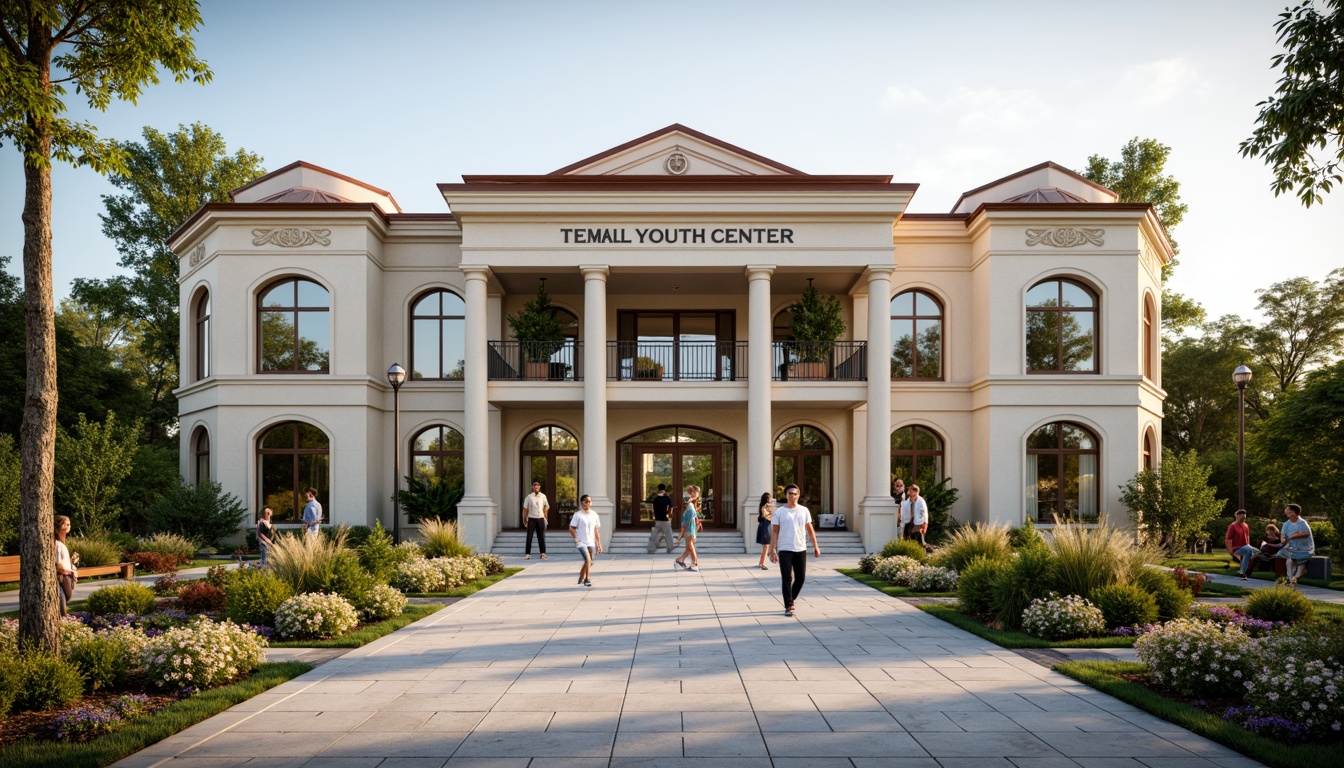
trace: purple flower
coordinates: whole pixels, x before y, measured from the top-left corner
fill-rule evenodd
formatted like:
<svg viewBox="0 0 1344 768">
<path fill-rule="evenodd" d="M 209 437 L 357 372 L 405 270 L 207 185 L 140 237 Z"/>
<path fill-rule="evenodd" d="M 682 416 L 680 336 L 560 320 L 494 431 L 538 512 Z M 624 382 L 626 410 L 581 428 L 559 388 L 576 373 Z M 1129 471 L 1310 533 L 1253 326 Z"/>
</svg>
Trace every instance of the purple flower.
<svg viewBox="0 0 1344 768">
<path fill-rule="evenodd" d="M 59 716 L 50 724 L 58 740 L 74 740 L 96 734 L 113 731 L 123 720 L 118 713 L 110 708 L 94 706 L 76 708 Z"/>
</svg>

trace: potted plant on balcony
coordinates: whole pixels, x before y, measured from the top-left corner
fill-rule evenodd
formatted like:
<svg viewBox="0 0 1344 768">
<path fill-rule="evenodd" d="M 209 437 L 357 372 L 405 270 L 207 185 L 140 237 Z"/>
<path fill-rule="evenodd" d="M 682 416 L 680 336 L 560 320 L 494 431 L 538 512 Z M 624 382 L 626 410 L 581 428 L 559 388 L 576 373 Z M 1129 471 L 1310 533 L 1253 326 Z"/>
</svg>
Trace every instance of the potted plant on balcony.
<svg viewBox="0 0 1344 768">
<path fill-rule="evenodd" d="M 807 287 L 798 301 L 789 307 L 791 314 L 789 329 L 792 339 L 786 343 L 786 347 L 797 360 L 791 366 L 792 376 L 801 379 L 826 379 L 834 343 L 846 330 L 840 300 L 834 296 L 820 294 L 813 284 L 813 279 L 809 278 Z"/>
<path fill-rule="evenodd" d="M 565 341 L 564 326 L 557 316 L 557 308 L 552 304 L 545 287 L 545 279 L 542 278 L 536 295 L 525 304 L 521 312 L 507 317 L 507 321 L 521 348 L 522 356 L 526 364 L 525 376 L 529 379 L 546 379 L 549 375 L 549 360 L 554 353 L 563 347 Z"/>
<path fill-rule="evenodd" d="M 640 356 L 635 359 L 634 366 L 634 378 L 638 380 L 662 380 L 664 373 L 664 366 L 652 358 L 645 356 Z"/>
</svg>

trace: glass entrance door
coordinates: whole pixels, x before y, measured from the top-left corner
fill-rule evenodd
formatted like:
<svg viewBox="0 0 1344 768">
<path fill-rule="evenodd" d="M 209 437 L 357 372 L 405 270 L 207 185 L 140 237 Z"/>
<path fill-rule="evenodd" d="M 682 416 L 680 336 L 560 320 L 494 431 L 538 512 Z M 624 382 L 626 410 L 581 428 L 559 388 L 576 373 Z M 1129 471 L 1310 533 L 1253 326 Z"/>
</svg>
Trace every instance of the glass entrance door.
<svg viewBox="0 0 1344 768">
<path fill-rule="evenodd" d="M 568 527 L 571 516 L 578 510 L 578 456 L 566 455 L 555 452 L 525 456 L 527 473 L 520 499 L 531 493 L 531 483 L 541 482 L 541 490 L 547 496 L 550 506 L 547 518 L 547 526 L 563 530 Z"/>
<path fill-rule="evenodd" d="M 718 527 L 722 522 L 718 513 L 715 489 L 718 477 L 715 452 L 703 449 L 698 450 L 687 447 L 680 450 L 680 479 L 677 487 L 681 489 L 681 495 L 683 506 L 689 498 L 684 489 L 690 485 L 699 485 L 702 503 L 698 511 L 700 519 L 706 527 Z"/>
</svg>

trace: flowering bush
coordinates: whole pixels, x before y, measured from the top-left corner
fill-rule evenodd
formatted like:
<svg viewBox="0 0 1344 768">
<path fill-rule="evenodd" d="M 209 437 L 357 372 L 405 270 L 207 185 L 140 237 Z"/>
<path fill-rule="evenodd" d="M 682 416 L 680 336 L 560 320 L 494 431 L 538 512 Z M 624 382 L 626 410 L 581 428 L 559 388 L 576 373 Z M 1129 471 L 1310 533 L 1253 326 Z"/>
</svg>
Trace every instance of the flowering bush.
<svg viewBox="0 0 1344 768">
<path fill-rule="evenodd" d="M 869 554 L 860 558 L 858 565 L 860 572 L 864 574 L 871 575 L 877 563 L 884 558 L 879 554 Z"/>
<path fill-rule="evenodd" d="M 400 615 L 407 604 L 407 599 L 401 592 L 386 584 L 378 584 L 366 594 L 361 602 L 357 607 L 360 613 L 366 620 L 375 621 L 380 621 Z"/>
<path fill-rule="evenodd" d="M 209 566 L 205 580 L 207 583 L 216 587 L 223 588 L 228 575 L 228 566 L 224 564 Z"/>
<path fill-rule="evenodd" d="M 224 590 L 212 584 L 199 581 L 189 583 L 181 588 L 178 594 L 178 603 L 181 609 L 188 613 L 196 614 L 208 612 L 217 612 L 223 609 L 226 603 L 226 596 Z"/>
<path fill-rule="evenodd" d="M 1047 597 L 1034 599 L 1022 615 L 1022 627 L 1028 634 L 1050 640 L 1057 640 L 1102 635 L 1106 628 L 1102 612 L 1088 601 L 1077 595 L 1058 596 L 1052 592 Z"/>
<path fill-rule="evenodd" d="M 1252 637 L 1263 637 L 1275 630 L 1289 626 L 1288 622 L 1274 622 L 1250 617 L 1242 613 L 1237 608 L 1215 605 L 1198 605 L 1191 612 L 1191 617 L 1212 622 L 1223 625 L 1233 625 L 1239 627 Z"/>
<path fill-rule="evenodd" d="M 444 584 L 443 589 L 455 589 L 485 576 L 485 565 L 474 556 L 436 557 L 429 562 L 441 571 L 444 577 Z"/>
<path fill-rule="evenodd" d="M 936 566 L 922 566 L 915 571 L 910 587 L 917 592 L 947 592 L 956 590 L 958 581 L 958 573 L 948 568 Z"/>
<path fill-rule="evenodd" d="M 902 574 L 919 568 L 920 564 L 912 558 L 900 556 L 878 559 L 873 568 L 872 575 L 889 582 L 897 583 Z"/>
<path fill-rule="evenodd" d="M 502 560 L 499 556 L 488 553 L 483 554 L 476 554 L 475 557 L 480 560 L 485 569 L 485 575 L 488 576 L 499 574 L 504 570 L 504 564 Z"/>
<path fill-rule="evenodd" d="M 147 678 L 160 688 L 208 687 L 223 684 L 251 671 L 263 661 L 265 641 L 255 634 L 229 621 L 218 623 L 207 620 L 198 620 L 186 626 L 170 629 L 148 641 L 139 656 Z"/>
<path fill-rule="evenodd" d="M 275 612 L 275 626 L 280 635 L 287 638 L 323 638 L 343 635 L 358 624 L 358 616 L 353 606 L 346 600 L 337 595 L 319 592 L 300 594 L 284 602 Z"/>
<path fill-rule="evenodd" d="M 84 741 L 111 732 L 126 721 L 142 714 L 148 709 L 149 697 L 139 694 L 122 695 L 105 706 L 88 706 L 69 711 L 57 717 L 52 723 L 56 739 L 66 741 Z"/>
<path fill-rule="evenodd" d="M 249 568 L 242 568 L 231 572 L 224 588 L 227 599 L 226 611 L 228 618 L 240 624 L 258 624 L 269 625 L 273 622 L 276 609 L 293 595 L 290 585 L 269 570 Z"/>
<path fill-rule="evenodd" d="M 1240 725 L 1248 730 L 1276 741 L 1291 744 L 1305 742 L 1310 735 L 1309 729 L 1301 724 L 1283 717 L 1258 715 L 1255 706 L 1244 706 L 1242 707 L 1230 707 L 1224 713 L 1221 719 Z"/>
<path fill-rule="evenodd" d="M 134 667 L 148 639 L 143 631 L 128 625 L 119 625 L 105 631 L 93 634 L 72 643 L 63 643 L 62 651 L 68 659 L 78 667 L 89 690 L 120 687 L 125 683 L 127 675 Z"/>
<path fill-rule="evenodd" d="M 181 588 L 181 583 L 176 573 L 167 573 L 154 582 L 152 588 L 155 594 L 159 596 L 176 596 Z"/>
<path fill-rule="evenodd" d="M 1250 672 L 1251 656 L 1256 650 L 1245 631 L 1235 625 L 1220 625 L 1208 622 L 1178 618 L 1141 636 L 1135 643 L 1140 660 L 1147 666 L 1154 681 L 1182 695 L 1241 695 Z"/>
<path fill-rule="evenodd" d="M 416 558 L 398 565 L 393 572 L 389 580 L 390 585 L 405 593 L 417 593 L 442 591 L 445 581 L 444 572 L 424 558 Z"/>
<path fill-rule="evenodd" d="M 1257 668 L 1245 684 L 1247 700 L 1262 718 L 1282 718 L 1302 726 L 1314 737 L 1340 736 L 1344 727 L 1344 658 L 1329 654 L 1325 647 L 1332 641 L 1307 635 L 1278 634 L 1260 640 L 1258 658 L 1269 663 Z"/>
</svg>

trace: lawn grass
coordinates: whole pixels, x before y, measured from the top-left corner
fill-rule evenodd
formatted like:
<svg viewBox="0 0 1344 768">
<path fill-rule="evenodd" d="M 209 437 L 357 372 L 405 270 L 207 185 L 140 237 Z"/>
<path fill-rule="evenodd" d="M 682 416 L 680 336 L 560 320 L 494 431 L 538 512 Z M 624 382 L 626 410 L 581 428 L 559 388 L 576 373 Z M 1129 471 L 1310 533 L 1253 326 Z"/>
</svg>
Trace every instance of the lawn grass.
<svg viewBox="0 0 1344 768">
<path fill-rule="evenodd" d="M 1202 587 L 1202 592 L 1212 595 L 1231 597 L 1243 597 L 1250 594 L 1252 590 L 1236 585 L 1221 584 L 1213 582 L 1207 582 Z"/>
<path fill-rule="evenodd" d="M 506 568 L 500 573 L 483 578 L 454 589 L 441 592 L 423 593 L 411 593 L 407 596 L 416 597 L 465 597 L 475 593 L 523 570 L 521 567 Z"/>
<path fill-rule="evenodd" d="M 1135 638 L 1131 637 L 1114 636 L 1057 641 L 1051 641 L 1038 638 L 1019 632 L 992 629 L 971 616 L 963 613 L 954 606 L 948 605 L 925 604 L 916 606 L 933 616 L 1005 648 L 1121 648 L 1133 646 Z"/>
<path fill-rule="evenodd" d="M 1231 559 L 1226 553 L 1214 553 L 1201 554 L 1183 554 L 1178 557 L 1162 561 L 1161 565 L 1169 567 L 1183 567 L 1190 570 L 1236 577 L 1240 574 L 1237 568 L 1227 566 Z M 1317 579 L 1300 578 L 1298 583 L 1329 589 L 1344 591 L 1344 571 L 1333 575 L 1329 581 Z M 1275 574 L 1264 572 L 1250 573 L 1251 578 L 1266 581 L 1273 581 L 1278 578 Z"/>
<path fill-rule="evenodd" d="M 271 641 L 269 647 L 288 648 L 358 648 L 443 609 L 444 605 L 408 605 L 403 610 L 402 615 L 362 627 L 344 636 L 322 640 Z"/>
<path fill-rule="evenodd" d="M 1066 662 L 1053 667 L 1059 672 L 1154 715 L 1228 747 L 1244 755 L 1274 768 L 1336 768 L 1344 763 L 1344 744 L 1324 745 L 1287 745 L 1259 736 L 1204 710 L 1170 699 L 1143 686 L 1124 679 L 1121 675 L 1147 672 L 1146 665 L 1130 662 Z"/>
<path fill-rule="evenodd" d="M 310 665 L 300 662 L 263 663 L 252 675 L 238 683 L 205 691 L 189 698 L 172 703 L 151 715 L 135 719 L 115 732 L 88 742 L 75 744 L 44 741 L 26 741 L 11 745 L 0 751 L 0 768 L 15 766 L 58 765 L 64 768 L 90 768 L 109 765 L 311 669 Z"/>
<path fill-rule="evenodd" d="M 957 597 L 956 592 L 916 592 L 910 588 L 894 585 L 868 574 L 864 574 L 860 569 L 840 568 L 837 571 L 857 581 L 893 597 Z"/>
</svg>

